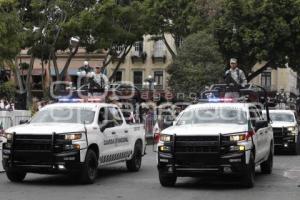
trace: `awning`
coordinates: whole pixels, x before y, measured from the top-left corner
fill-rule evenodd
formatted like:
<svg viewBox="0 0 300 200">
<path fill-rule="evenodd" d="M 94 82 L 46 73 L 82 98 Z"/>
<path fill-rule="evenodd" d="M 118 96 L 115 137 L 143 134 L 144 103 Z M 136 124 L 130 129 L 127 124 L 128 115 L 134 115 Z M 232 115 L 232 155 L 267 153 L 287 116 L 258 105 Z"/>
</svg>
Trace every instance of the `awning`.
<svg viewBox="0 0 300 200">
<path fill-rule="evenodd" d="M 68 68 L 68 75 L 73 76 L 77 76 L 77 74 L 78 68 Z M 51 72 L 51 76 L 56 76 L 54 67 L 52 67 L 50 68 Z M 59 73 L 61 73 L 62 69 L 59 69 Z"/>
<path fill-rule="evenodd" d="M 42 72 L 42 69 L 32 69 L 32 71 L 31 75 L 34 76 L 41 76 L 42 74 L 45 75 L 45 71 L 46 73 L 45 68 Z M 27 76 L 28 72 L 28 70 L 20 70 L 20 74 L 24 76 Z"/>
</svg>

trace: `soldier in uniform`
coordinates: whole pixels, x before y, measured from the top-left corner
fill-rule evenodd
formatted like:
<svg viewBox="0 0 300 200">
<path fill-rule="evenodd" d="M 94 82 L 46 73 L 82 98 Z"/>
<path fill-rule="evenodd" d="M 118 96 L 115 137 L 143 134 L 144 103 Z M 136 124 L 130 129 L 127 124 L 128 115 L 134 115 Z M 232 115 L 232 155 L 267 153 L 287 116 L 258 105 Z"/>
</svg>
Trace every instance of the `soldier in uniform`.
<svg viewBox="0 0 300 200">
<path fill-rule="evenodd" d="M 225 97 L 226 98 L 238 98 L 239 96 L 239 92 L 238 94 L 239 89 L 245 87 L 247 84 L 247 80 L 245 75 L 243 71 L 240 69 L 238 67 L 237 59 L 235 58 L 231 58 L 230 61 L 230 69 L 225 72 L 225 80 L 227 84 L 229 84 L 230 87 L 229 92 L 226 92 Z"/>
</svg>

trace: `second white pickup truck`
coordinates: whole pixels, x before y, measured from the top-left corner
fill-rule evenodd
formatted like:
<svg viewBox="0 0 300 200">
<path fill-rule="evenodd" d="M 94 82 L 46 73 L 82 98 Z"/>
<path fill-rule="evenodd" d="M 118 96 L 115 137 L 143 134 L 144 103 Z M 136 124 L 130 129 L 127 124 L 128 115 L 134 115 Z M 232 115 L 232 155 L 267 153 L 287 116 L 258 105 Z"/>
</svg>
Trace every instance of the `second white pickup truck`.
<svg viewBox="0 0 300 200">
<path fill-rule="evenodd" d="M 145 148 L 145 131 L 143 125 L 138 124 L 130 125 L 127 124 L 120 110 L 116 105 L 101 103 L 58 103 L 46 106 L 42 109 L 33 117 L 31 121 L 25 124 L 9 128 L 4 133 L 6 140 L 3 145 L 3 165 L 7 175 L 8 179 L 14 182 L 19 182 L 23 180 L 28 172 L 33 173 L 44 173 L 48 174 L 55 173 L 75 174 L 83 183 L 93 183 L 97 176 L 98 167 L 124 161 L 129 171 L 137 171 L 141 168 L 141 163 Z"/>
</svg>

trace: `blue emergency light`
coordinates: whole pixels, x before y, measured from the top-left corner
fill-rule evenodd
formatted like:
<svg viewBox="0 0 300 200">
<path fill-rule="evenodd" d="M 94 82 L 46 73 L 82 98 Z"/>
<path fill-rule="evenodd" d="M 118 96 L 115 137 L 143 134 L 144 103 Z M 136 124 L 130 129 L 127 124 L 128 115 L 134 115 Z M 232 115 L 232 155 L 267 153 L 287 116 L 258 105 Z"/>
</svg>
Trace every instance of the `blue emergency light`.
<svg viewBox="0 0 300 200">
<path fill-rule="evenodd" d="M 85 102 L 96 103 L 104 102 L 104 99 L 98 98 L 90 98 L 86 99 L 74 98 L 62 98 L 57 101 L 60 103 L 81 103 Z"/>
<path fill-rule="evenodd" d="M 231 102 L 235 101 L 231 98 L 209 98 L 208 101 L 209 102 L 215 103 L 224 102 Z"/>
</svg>

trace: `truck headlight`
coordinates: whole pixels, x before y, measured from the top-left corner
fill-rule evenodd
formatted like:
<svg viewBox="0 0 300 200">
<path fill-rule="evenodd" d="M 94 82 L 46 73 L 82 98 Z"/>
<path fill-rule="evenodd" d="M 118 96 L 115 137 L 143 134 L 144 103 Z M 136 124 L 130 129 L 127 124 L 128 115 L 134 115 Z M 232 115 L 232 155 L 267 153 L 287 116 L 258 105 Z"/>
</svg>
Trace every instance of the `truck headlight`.
<svg viewBox="0 0 300 200">
<path fill-rule="evenodd" d="M 291 127 L 288 127 L 288 135 L 297 135 L 298 131 L 298 128 L 295 126 Z"/>
<path fill-rule="evenodd" d="M 4 132 L 4 136 L 9 142 L 9 140 L 13 140 L 13 135 L 15 134 L 11 133 Z"/>
<path fill-rule="evenodd" d="M 238 135 L 230 135 L 230 141 L 242 141 L 246 140 L 246 135 L 244 134 L 240 134 Z"/>
<path fill-rule="evenodd" d="M 71 134 L 66 134 L 65 136 L 65 140 L 78 140 L 82 138 L 82 133 L 73 133 Z"/>
<path fill-rule="evenodd" d="M 169 135 L 161 134 L 160 137 L 160 141 L 165 142 L 170 142 L 172 139 L 171 135 Z"/>
</svg>

